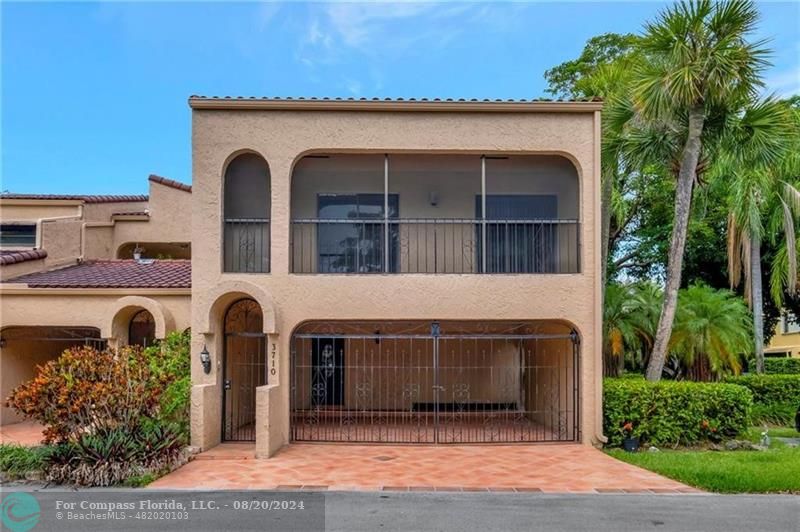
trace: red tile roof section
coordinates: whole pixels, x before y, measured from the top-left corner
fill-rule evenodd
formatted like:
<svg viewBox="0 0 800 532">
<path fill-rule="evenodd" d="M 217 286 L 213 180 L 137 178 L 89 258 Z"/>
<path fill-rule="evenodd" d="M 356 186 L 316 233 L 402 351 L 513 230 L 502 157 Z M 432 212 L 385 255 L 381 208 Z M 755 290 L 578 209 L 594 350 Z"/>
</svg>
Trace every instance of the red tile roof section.
<svg viewBox="0 0 800 532">
<path fill-rule="evenodd" d="M 47 257 L 47 251 L 40 249 L 34 250 L 0 250 L 0 265 L 10 265 L 35 260 L 43 259 Z"/>
<path fill-rule="evenodd" d="M 149 181 L 157 183 L 180 190 L 188 192 L 192 191 L 192 186 L 167 178 L 152 174 L 149 177 Z"/>
<path fill-rule="evenodd" d="M 148 264 L 138 262 L 134 260 L 96 260 L 55 270 L 30 274 L 7 280 L 6 283 L 25 284 L 32 288 L 191 288 L 191 260 L 156 260 Z"/>
<path fill-rule="evenodd" d="M 35 194 L 13 193 L 4 193 L 0 195 L 0 199 L 46 200 L 69 200 L 82 201 L 85 203 L 111 203 L 134 202 L 144 202 L 148 201 L 148 195 L 81 195 L 59 194 Z"/>
</svg>

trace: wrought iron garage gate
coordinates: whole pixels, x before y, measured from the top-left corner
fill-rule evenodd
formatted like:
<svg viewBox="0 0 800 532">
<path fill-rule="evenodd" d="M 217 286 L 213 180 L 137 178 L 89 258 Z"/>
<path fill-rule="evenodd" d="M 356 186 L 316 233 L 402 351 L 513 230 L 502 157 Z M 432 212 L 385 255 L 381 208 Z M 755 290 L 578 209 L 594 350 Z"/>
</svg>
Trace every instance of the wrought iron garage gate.
<svg viewBox="0 0 800 532">
<path fill-rule="evenodd" d="M 579 340 L 575 331 L 564 334 L 442 334 L 438 323 L 432 323 L 429 334 L 368 334 L 300 333 L 293 336 L 291 375 L 291 434 L 294 441 L 413 443 L 463 443 L 575 441 L 579 439 L 578 401 L 579 365 Z"/>
</svg>

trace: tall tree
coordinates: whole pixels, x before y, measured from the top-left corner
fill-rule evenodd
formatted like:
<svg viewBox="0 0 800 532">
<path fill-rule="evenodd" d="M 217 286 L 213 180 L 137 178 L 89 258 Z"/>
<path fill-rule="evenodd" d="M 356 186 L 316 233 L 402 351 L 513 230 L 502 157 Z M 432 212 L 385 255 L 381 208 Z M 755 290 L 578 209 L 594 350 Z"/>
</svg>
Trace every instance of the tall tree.
<svg viewBox="0 0 800 532">
<path fill-rule="evenodd" d="M 645 120 L 651 120 L 669 127 L 678 127 L 682 140 L 678 158 L 673 226 L 670 244 L 670 252 L 665 278 L 665 295 L 653 350 L 646 372 L 647 380 L 656 381 L 661 378 L 676 310 L 693 190 L 704 150 L 704 132 L 708 119 L 721 108 L 731 111 L 742 107 L 755 96 L 762 85 L 760 74 L 767 64 L 763 42 L 749 43 L 747 37 L 754 30 L 759 14 L 752 2 L 740 0 L 718 3 L 701 0 L 694 2 L 683 2 L 664 10 L 653 23 L 647 23 L 640 47 L 645 57 L 635 75 L 633 97 L 638 110 Z"/>
<path fill-rule="evenodd" d="M 746 298 L 752 307 L 756 372 L 763 373 L 764 345 L 763 292 L 762 279 L 762 246 L 765 241 L 777 246 L 778 252 L 770 272 L 773 301 L 780 306 L 784 292 L 795 295 L 798 281 L 796 225 L 800 214 L 800 192 L 795 184 L 798 178 L 797 157 L 791 150 L 798 148 L 797 133 L 789 105 L 785 102 L 768 99 L 754 105 L 733 120 L 728 130 L 715 172 L 729 180 L 728 267 L 731 286 L 738 286 L 744 276 Z"/>
<path fill-rule="evenodd" d="M 602 98 L 606 100 L 606 109 L 613 107 L 617 97 L 629 92 L 631 67 L 634 60 L 637 37 L 631 34 L 606 33 L 589 39 L 578 58 L 560 64 L 546 71 L 544 76 L 548 83 L 547 91 L 559 97 L 578 98 Z M 620 191 L 626 176 L 619 159 L 619 135 L 624 123 L 607 120 L 604 113 L 603 124 L 601 192 L 601 260 L 603 265 L 602 278 L 604 288 L 609 259 L 612 219 L 623 220 L 625 216 L 624 204 Z"/>
</svg>

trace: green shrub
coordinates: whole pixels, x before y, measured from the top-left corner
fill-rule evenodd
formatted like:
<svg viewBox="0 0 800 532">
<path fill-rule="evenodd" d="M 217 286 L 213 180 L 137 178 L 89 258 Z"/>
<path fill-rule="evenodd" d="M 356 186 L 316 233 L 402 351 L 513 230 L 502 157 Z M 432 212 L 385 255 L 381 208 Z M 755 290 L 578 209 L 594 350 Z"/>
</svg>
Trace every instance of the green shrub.
<svg viewBox="0 0 800 532">
<path fill-rule="evenodd" d="M 780 425 L 792 425 L 795 413 L 800 405 L 800 375 L 750 375 L 725 378 L 726 382 L 746 387 L 752 392 L 754 404 L 753 419 L 754 423 L 768 423 Z"/>
<path fill-rule="evenodd" d="M 144 354 L 147 359 L 150 371 L 162 388 L 159 403 L 159 410 L 157 418 L 161 422 L 179 425 L 181 430 L 188 438 L 191 384 L 190 361 L 190 331 L 170 333 L 163 341 L 144 350 Z"/>
<path fill-rule="evenodd" d="M 0 447 L 0 470 L 6 478 L 11 480 L 18 479 L 23 479 L 30 473 L 41 472 L 49 455 L 52 451 L 51 447 L 45 446 L 29 447 L 13 444 L 2 444 Z"/>
<path fill-rule="evenodd" d="M 169 470 L 183 458 L 182 451 L 189 439 L 190 370 L 189 333 L 173 333 L 152 348 L 124 347 L 117 351 L 111 350 L 98 351 L 88 346 L 75 347 L 64 352 L 59 358 L 44 365 L 34 379 L 16 388 L 6 403 L 26 416 L 45 424 L 45 439 L 56 444 L 43 459 L 44 477 L 49 481 L 90 486 L 109 486 L 123 483 L 132 478 L 134 483 Z"/>
<path fill-rule="evenodd" d="M 753 401 L 752 394 L 747 388 L 730 384 L 664 381 L 654 383 L 641 379 L 605 379 L 604 384 L 604 430 L 611 446 L 621 445 L 624 436 L 622 428 L 627 422 L 633 425 L 633 435 L 639 437 L 640 441 L 656 445 L 689 445 L 732 437 L 748 429 Z"/>
<path fill-rule="evenodd" d="M 111 486 L 125 483 L 134 478 L 142 479 L 168 470 L 180 460 L 185 441 L 178 427 L 153 423 L 137 428 L 135 432 L 124 429 L 111 429 L 83 435 L 76 441 L 59 444 L 46 459 L 45 470 L 47 480 L 59 483 L 68 483 L 87 486 Z"/>
<path fill-rule="evenodd" d="M 766 374 L 800 374 L 800 358 L 766 358 L 764 361 L 764 369 Z"/>
</svg>

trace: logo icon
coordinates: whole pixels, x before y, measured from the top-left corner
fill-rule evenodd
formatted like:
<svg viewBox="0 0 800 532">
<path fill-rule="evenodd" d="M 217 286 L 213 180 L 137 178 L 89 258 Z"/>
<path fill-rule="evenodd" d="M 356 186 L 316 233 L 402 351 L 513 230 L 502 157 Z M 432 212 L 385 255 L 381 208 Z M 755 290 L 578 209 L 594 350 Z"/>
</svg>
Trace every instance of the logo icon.
<svg viewBox="0 0 800 532">
<path fill-rule="evenodd" d="M 26 532 L 36 526 L 39 522 L 41 509 L 37 499 L 28 493 L 20 492 L 9 493 L 9 494 L 2 499 L 2 515 L 1 517 L 3 525 L 12 532 Z"/>
</svg>

